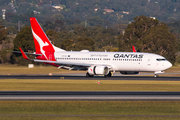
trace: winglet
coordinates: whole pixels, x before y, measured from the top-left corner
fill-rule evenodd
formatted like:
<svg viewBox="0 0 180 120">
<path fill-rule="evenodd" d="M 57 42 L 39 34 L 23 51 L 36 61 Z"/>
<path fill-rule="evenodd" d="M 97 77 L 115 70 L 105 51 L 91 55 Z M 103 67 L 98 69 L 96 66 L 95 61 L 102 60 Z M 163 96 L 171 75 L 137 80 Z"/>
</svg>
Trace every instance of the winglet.
<svg viewBox="0 0 180 120">
<path fill-rule="evenodd" d="M 19 47 L 20 50 L 24 59 L 29 60 L 30 60 L 26 55 L 23 50 Z"/>
<path fill-rule="evenodd" d="M 133 52 L 136 52 L 135 46 L 132 46 Z"/>
</svg>

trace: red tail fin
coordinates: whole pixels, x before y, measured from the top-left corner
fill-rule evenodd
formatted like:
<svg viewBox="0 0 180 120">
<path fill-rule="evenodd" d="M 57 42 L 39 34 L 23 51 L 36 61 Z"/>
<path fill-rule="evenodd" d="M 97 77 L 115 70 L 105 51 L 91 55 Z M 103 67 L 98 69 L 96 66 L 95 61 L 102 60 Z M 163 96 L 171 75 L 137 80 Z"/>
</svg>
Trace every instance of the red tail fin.
<svg viewBox="0 0 180 120">
<path fill-rule="evenodd" d="M 37 18 L 31 17 L 30 20 L 32 32 L 35 46 L 36 52 L 37 53 L 43 54 L 43 57 L 46 57 L 44 58 L 48 60 L 52 59 L 50 60 L 55 60 L 54 56 L 54 52 L 57 51 L 65 51 L 52 45 L 50 41 L 45 33 L 41 27 L 36 19 Z"/>
</svg>

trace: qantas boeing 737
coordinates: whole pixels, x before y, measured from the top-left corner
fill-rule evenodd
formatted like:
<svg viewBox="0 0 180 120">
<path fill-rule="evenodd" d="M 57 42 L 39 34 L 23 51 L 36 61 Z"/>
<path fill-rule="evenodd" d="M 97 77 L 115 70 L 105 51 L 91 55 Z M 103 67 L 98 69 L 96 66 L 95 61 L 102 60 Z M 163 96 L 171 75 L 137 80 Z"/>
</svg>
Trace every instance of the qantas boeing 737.
<svg viewBox="0 0 180 120">
<path fill-rule="evenodd" d="M 136 52 L 135 48 L 133 48 L 133 52 L 90 52 L 89 50 L 73 51 L 66 51 L 60 48 L 55 47 L 50 41 L 36 19 L 37 18 L 31 17 L 30 20 L 33 38 L 34 40 L 35 48 L 36 52 L 34 53 L 29 53 L 25 52 L 20 48 L 19 48 L 24 58 L 28 60 L 32 60 L 35 62 L 40 62 L 58 67 L 58 68 L 62 68 L 72 70 L 83 70 L 87 71 L 86 76 L 88 77 L 92 77 L 95 75 L 103 75 L 107 77 L 108 77 L 112 76 L 112 72 L 119 72 L 122 74 L 137 74 L 142 71 L 143 72 L 154 72 L 154 74 L 155 78 L 158 74 L 162 73 L 166 70 L 172 66 L 173 65 L 162 56 L 156 54 Z M 35 56 L 35 59 L 29 59 L 26 55 L 26 54 L 30 54 Z"/>
</svg>

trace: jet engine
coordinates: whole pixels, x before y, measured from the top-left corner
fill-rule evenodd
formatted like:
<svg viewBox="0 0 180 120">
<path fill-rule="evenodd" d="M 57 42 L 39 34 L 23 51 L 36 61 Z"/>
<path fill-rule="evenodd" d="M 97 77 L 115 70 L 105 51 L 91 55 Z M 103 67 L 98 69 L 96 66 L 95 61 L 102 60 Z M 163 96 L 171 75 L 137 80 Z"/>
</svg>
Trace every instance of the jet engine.
<svg viewBox="0 0 180 120">
<path fill-rule="evenodd" d="M 106 75 L 110 72 L 109 71 L 108 67 L 104 66 L 92 66 L 88 68 L 88 73 L 91 75 Z"/>
<path fill-rule="evenodd" d="M 139 72 L 135 71 L 120 71 L 120 73 L 126 75 L 135 74 L 139 74 Z"/>
</svg>

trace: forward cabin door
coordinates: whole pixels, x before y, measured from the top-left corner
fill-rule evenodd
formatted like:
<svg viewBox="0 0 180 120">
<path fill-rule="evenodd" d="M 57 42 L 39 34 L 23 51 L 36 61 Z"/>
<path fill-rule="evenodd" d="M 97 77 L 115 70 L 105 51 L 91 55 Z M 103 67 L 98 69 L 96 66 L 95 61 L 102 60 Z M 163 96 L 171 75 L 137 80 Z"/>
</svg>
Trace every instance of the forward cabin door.
<svg viewBox="0 0 180 120">
<path fill-rule="evenodd" d="M 151 57 L 148 57 L 147 62 L 147 66 L 151 66 Z"/>
</svg>

